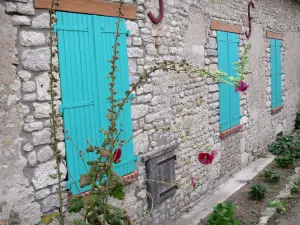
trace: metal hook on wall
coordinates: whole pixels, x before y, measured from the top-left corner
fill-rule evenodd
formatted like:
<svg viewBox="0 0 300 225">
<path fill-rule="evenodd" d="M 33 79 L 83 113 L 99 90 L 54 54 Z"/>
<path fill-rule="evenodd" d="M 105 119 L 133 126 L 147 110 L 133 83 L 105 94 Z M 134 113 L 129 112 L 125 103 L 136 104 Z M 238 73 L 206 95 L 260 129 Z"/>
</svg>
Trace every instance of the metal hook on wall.
<svg viewBox="0 0 300 225">
<path fill-rule="evenodd" d="M 162 20 L 164 16 L 164 5 L 163 0 L 159 0 L 159 7 L 160 7 L 159 11 L 159 15 L 156 19 L 153 15 L 151 11 L 150 13 L 149 11 L 148 16 L 153 23 L 156 24 L 160 23 Z"/>
<path fill-rule="evenodd" d="M 252 28 L 251 20 L 252 22 L 253 17 L 251 17 L 251 7 L 254 8 L 255 8 L 254 2 L 251 0 L 248 4 L 248 14 L 249 28 L 249 32 L 246 31 L 245 34 L 248 40 L 251 36 Z"/>
</svg>

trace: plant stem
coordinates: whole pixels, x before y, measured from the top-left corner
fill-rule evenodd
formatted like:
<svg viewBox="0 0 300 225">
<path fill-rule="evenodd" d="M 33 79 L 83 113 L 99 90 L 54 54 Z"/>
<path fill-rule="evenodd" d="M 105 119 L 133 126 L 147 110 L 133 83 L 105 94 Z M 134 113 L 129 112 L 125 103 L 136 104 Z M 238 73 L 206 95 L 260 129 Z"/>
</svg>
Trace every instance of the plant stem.
<svg viewBox="0 0 300 225">
<path fill-rule="evenodd" d="M 61 161 L 61 156 L 59 152 L 58 151 L 57 130 L 56 111 L 54 101 L 54 88 L 53 61 L 53 46 L 54 33 L 52 29 L 54 24 L 54 18 L 52 18 L 52 15 L 55 15 L 54 4 L 54 0 L 52 0 L 50 11 L 50 23 L 49 21 L 50 29 L 50 39 L 49 45 L 50 53 L 50 64 L 49 62 L 50 71 L 49 69 L 50 82 L 51 114 L 51 121 L 52 123 L 51 130 L 52 146 L 54 154 L 55 154 L 57 170 L 58 183 L 58 187 L 59 207 L 60 205 L 59 214 L 59 221 L 60 225 L 64 225 L 63 207 L 62 192 L 62 181 L 60 165 Z"/>
<path fill-rule="evenodd" d="M 111 104 L 110 106 L 109 113 L 110 111 L 111 115 L 109 118 L 110 124 L 109 129 L 109 133 L 108 137 L 110 141 L 109 150 L 110 154 L 108 160 L 108 169 L 107 180 L 105 188 L 104 206 L 103 225 L 106 225 L 107 207 L 108 199 L 110 187 L 110 183 L 112 175 L 113 158 L 114 148 L 114 137 L 117 132 L 117 127 L 116 123 L 117 123 L 118 116 L 115 112 L 116 105 L 115 104 L 116 100 L 115 81 L 116 77 L 115 75 L 117 66 L 116 65 L 118 58 L 118 45 L 119 45 L 118 41 L 120 34 L 120 26 L 122 11 L 123 0 L 120 0 L 120 5 L 118 11 L 118 18 L 116 32 L 113 49 L 113 55 L 111 63 L 112 72 L 111 70 L 110 75 L 111 80 L 110 85 L 110 97 L 109 99 Z"/>
</svg>

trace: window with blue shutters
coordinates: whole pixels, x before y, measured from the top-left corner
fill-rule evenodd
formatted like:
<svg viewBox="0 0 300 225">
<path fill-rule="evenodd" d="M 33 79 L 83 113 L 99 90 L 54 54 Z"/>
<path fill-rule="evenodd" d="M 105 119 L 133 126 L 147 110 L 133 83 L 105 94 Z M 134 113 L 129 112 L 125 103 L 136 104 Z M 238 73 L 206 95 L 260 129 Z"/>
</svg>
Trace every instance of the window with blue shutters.
<svg viewBox="0 0 300 225">
<path fill-rule="evenodd" d="M 270 59 L 271 67 L 271 105 L 272 109 L 277 108 L 282 105 L 282 79 L 282 74 L 281 53 L 281 40 L 271 39 L 270 40 L 270 53 L 271 61 Z"/>
<path fill-rule="evenodd" d="M 224 131 L 240 124 L 240 97 L 239 92 L 235 92 L 235 87 L 229 85 L 221 82 L 219 84 L 219 92 L 220 98 L 219 96 L 220 126 L 220 131 Z M 221 31 L 217 31 L 218 55 L 218 67 L 220 71 L 226 72 L 230 76 L 237 77 L 237 72 L 236 72 L 234 63 L 238 62 L 239 58 L 238 53 L 238 46 L 239 42 L 238 38 L 238 34 L 234 33 L 227 32 Z"/>
<path fill-rule="evenodd" d="M 109 88 L 107 76 L 111 70 L 109 60 L 111 60 L 116 28 L 117 18 L 64 12 L 57 12 L 58 23 L 56 24 L 55 29 L 59 40 L 58 44 L 62 100 L 61 111 L 63 115 L 64 123 L 64 128 L 67 132 L 66 141 L 66 153 L 68 173 L 68 186 L 74 195 L 88 190 L 88 187 L 82 188 L 78 191 L 74 184 L 73 179 L 78 185 L 81 175 L 87 173 L 86 169 L 80 157 L 77 149 L 84 150 L 87 148 L 87 140 L 94 145 L 101 146 L 104 137 L 100 130 L 108 128 L 108 121 L 106 117 L 108 106 Z M 116 74 L 117 98 L 121 99 L 129 87 L 128 62 L 126 40 L 127 31 L 125 27 L 125 20 L 122 18 L 120 26 L 119 50 L 118 71 Z M 135 171 L 135 167 L 133 146 L 133 142 L 129 141 L 122 149 L 122 155 L 121 162 L 115 166 L 115 171 L 121 176 L 128 174 Z M 129 102 L 124 108 L 118 121 L 118 126 L 124 130 L 121 135 L 121 139 L 126 140 L 132 136 L 132 131 L 131 110 Z M 98 158 L 94 153 L 86 153 L 84 157 L 85 162 Z"/>
</svg>

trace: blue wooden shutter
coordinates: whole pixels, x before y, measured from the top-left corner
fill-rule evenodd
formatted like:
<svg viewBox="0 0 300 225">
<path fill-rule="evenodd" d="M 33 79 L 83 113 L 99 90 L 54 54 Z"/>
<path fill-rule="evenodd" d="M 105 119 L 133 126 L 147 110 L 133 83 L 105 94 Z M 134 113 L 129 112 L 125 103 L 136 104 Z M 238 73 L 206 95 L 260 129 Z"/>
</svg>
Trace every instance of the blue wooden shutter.
<svg viewBox="0 0 300 225">
<path fill-rule="evenodd" d="M 271 75 L 271 106 L 272 108 L 276 108 L 278 104 L 277 99 L 278 94 L 277 93 L 277 86 L 278 88 L 277 81 L 277 74 L 276 57 L 276 40 L 274 39 L 270 39 L 270 51 Z"/>
<path fill-rule="evenodd" d="M 281 55 L 281 40 L 275 40 L 276 56 L 276 91 L 277 107 L 281 106 L 282 104 L 282 72 Z"/>
<path fill-rule="evenodd" d="M 106 110 L 108 106 L 109 89 L 108 80 L 106 77 L 111 70 L 110 63 L 107 62 L 111 60 L 113 52 L 112 46 L 114 45 L 117 18 L 94 16 L 95 35 L 96 39 L 96 49 L 101 49 L 96 53 L 98 54 L 97 58 L 102 63 L 97 67 L 98 73 L 102 75 L 101 81 L 104 88 L 99 89 L 101 95 L 103 92 L 106 100 L 104 107 Z M 117 67 L 116 79 L 117 99 L 121 100 L 125 96 L 125 92 L 129 89 L 128 59 L 126 46 L 127 42 L 126 38 L 127 32 L 125 25 L 125 19 L 121 19 L 119 43 L 120 43 L 119 49 L 119 59 L 117 63 Z M 131 139 L 122 149 L 122 155 L 121 162 L 114 167 L 118 175 L 122 176 L 135 171 L 135 158 L 133 150 L 133 142 Z M 132 135 L 132 128 L 131 111 L 130 102 L 128 102 L 119 117 L 118 124 L 119 129 L 123 129 L 120 138 L 123 140 L 128 140 Z M 104 115 L 102 118 L 107 124 L 105 125 L 108 126 L 108 121 Z M 96 28 L 100 25 L 101 29 Z"/>
<path fill-rule="evenodd" d="M 232 33 L 228 33 L 229 45 L 229 75 L 234 77 L 237 78 L 237 71 L 235 70 L 236 66 L 234 63 L 238 62 L 239 58 L 238 53 L 238 44 L 239 46 L 238 34 Z M 229 86 L 230 92 L 230 101 L 231 127 L 233 127 L 240 124 L 240 116 L 241 118 L 240 111 L 240 96 L 239 92 L 235 92 L 235 87 L 231 86 Z"/>
<path fill-rule="evenodd" d="M 231 116 L 230 115 L 230 89 L 229 85 L 220 82 L 219 85 L 219 95 L 220 95 L 219 99 L 220 103 L 219 107 L 220 115 L 220 130 L 223 131 L 229 129 L 230 127 Z M 229 73 L 229 59 L 228 54 L 229 50 L 228 41 L 228 36 L 227 32 L 217 31 L 218 53 L 218 64 L 219 70 L 221 70 L 227 73 Z"/>
<path fill-rule="evenodd" d="M 100 130 L 108 128 L 108 122 L 106 116 L 109 105 L 107 98 L 109 94 L 107 77 L 110 71 L 110 61 L 112 54 L 112 47 L 114 43 L 114 32 L 116 28 L 116 18 L 61 12 L 57 12 L 58 22 L 55 28 L 59 39 L 58 46 L 60 52 L 59 56 L 62 99 L 62 109 L 64 120 L 64 128 L 71 140 L 66 139 L 66 151 L 68 174 L 68 185 L 74 195 L 88 190 L 88 187 L 77 189 L 73 181 L 74 180 L 79 184 L 80 175 L 86 173 L 86 169 L 79 156 L 78 150 L 74 146 L 72 142 L 81 150 L 85 150 L 87 146 L 87 139 L 94 145 L 101 145 L 104 137 Z M 126 45 L 126 39 L 125 20 L 121 20 L 120 52 L 118 65 L 117 82 L 117 91 L 120 98 L 129 87 L 128 64 Z M 135 169 L 133 147 L 132 141 L 122 148 L 123 152 L 120 165 L 119 163 L 114 170 L 121 176 L 134 171 Z M 122 124 L 124 131 L 120 137 L 125 140 L 132 135 L 130 104 L 127 104 L 120 116 L 119 125 Z M 85 162 L 98 158 L 94 153 L 89 153 L 84 155 Z"/>
<path fill-rule="evenodd" d="M 239 124 L 240 122 L 240 100 L 239 93 L 235 92 L 235 88 L 226 84 L 219 82 L 220 106 L 220 132 L 228 129 Z M 225 72 L 231 76 L 236 77 L 237 75 L 235 68 L 236 67 L 233 63 L 238 62 L 238 36 L 237 34 L 220 31 L 217 31 L 218 51 L 218 64 L 219 70 Z"/>
</svg>

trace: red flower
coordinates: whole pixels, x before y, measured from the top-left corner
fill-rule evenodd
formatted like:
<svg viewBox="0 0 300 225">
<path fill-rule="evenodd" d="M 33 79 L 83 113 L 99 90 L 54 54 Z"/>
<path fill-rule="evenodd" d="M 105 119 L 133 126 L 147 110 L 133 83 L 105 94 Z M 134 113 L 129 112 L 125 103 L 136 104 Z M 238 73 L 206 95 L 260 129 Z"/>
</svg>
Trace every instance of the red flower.
<svg viewBox="0 0 300 225">
<path fill-rule="evenodd" d="M 121 149 L 117 149 L 113 154 L 113 161 L 114 163 L 118 163 L 122 160 L 120 160 L 122 154 L 122 150 Z"/>
<path fill-rule="evenodd" d="M 241 80 L 238 84 L 235 90 L 235 92 L 245 92 L 248 88 L 249 87 L 248 84 Z"/>
<path fill-rule="evenodd" d="M 199 162 L 205 165 L 212 164 L 213 160 L 214 160 L 214 156 L 216 152 L 214 149 L 211 154 L 207 153 L 202 153 L 204 152 L 199 153 L 198 158 Z"/>
<path fill-rule="evenodd" d="M 193 176 L 191 179 L 192 186 L 195 190 L 196 187 L 196 184 Z"/>
</svg>

